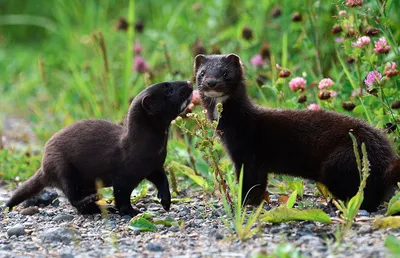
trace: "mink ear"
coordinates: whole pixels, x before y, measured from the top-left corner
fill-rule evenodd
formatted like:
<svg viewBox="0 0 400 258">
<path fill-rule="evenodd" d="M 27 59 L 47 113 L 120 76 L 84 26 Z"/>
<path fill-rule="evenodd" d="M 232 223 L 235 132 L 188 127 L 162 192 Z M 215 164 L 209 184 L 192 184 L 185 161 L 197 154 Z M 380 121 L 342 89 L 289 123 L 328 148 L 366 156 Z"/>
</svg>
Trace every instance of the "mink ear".
<svg viewBox="0 0 400 258">
<path fill-rule="evenodd" d="M 206 56 L 201 54 L 199 54 L 195 57 L 194 66 L 194 73 L 196 76 L 197 71 L 201 65 L 205 62 L 206 58 Z"/>
<path fill-rule="evenodd" d="M 241 61 L 239 56 L 237 55 L 232 53 L 232 54 L 227 55 L 227 57 L 226 57 L 228 61 L 238 66 L 242 65 L 241 64 Z"/>
<path fill-rule="evenodd" d="M 147 95 L 142 98 L 142 106 L 146 112 L 150 115 L 153 115 L 152 105 L 151 104 L 152 100 L 150 95 Z"/>
</svg>

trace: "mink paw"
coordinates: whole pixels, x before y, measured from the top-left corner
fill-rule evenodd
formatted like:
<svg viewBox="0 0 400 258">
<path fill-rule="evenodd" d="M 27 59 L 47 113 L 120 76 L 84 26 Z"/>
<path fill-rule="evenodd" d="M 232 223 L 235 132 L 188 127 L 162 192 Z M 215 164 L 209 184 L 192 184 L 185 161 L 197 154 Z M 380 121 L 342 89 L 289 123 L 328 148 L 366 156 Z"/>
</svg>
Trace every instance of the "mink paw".
<svg viewBox="0 0 400 258">
<path fill-rule="evenodd" d="M 135 217 L 138 213 L 139 215 L 140 211 L 136 209 L 135 209 L 130 205 L 128 206 L 120 207 L 119 210 L 119 214 L 122 216 L 127 215 L 133 217 Z"/>
<path fill-rule="evenodd" d="M 160 200 L 161 204 L 166 211 L 168 212 L 170 210 L 171 202 L 171 196 L 169 191 L 164 191 L 166 192 L 158 192 L 158 194 L 157 196 Z"/>
</svg>

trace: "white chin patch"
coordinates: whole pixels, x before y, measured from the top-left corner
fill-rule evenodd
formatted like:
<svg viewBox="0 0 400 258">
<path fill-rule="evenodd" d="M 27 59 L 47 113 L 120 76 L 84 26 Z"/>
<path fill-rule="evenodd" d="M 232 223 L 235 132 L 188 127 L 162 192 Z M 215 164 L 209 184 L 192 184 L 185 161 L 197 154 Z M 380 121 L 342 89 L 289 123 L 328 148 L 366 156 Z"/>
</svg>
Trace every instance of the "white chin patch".
<svg viewBox="0 0 400 258">
<path fill-rule="evenodd" d="M 215 98 L 222 97 L 223 95 L 223 93 L 222 92 L 218 92 L 213 90 L 208 90 L 210 91 L 206 91 L 205 90 L 204 95 L 208 97 Z"/>
<path fill-rule="evenodd" d="M 180 112 L 183 112 L 185 109 L 190 103 L 192 99 L 192 94 L 191 94 L 186 101 L 183 102 L 180 108 Z"/>
</svg>

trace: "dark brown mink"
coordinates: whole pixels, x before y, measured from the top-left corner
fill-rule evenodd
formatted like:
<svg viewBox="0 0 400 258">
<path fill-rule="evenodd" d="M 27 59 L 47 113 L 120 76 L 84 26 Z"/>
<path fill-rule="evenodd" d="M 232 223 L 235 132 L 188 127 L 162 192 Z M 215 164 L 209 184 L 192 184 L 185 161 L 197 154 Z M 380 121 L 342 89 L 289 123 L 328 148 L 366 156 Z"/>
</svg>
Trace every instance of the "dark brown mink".
<svg viewBox="0 0 400 258">
<path fill-rule="evenodd" d="M 98 198 L 96 186 L 96 181 L 100 180 L 104 187 L 112 186 L 114 191 L 115 205 L 120 214 L 134 215 L 138 213 L 131 205 L 130 200 L 131 192 L 143 179 L 147 179 L 156 186 L 161 203 L 165 210 L 169 210 L 171 202 L 169 184 L 163 166 L 167 152 L 166 148 L 170 123 L 184 110 L 191 101 L 193 88 L 191 82 L 185 81 L 157 83 L 145 89 L 135 97 L 130 106 L 126 119 L 126 123 L 122 126 L 103 120 L 91 119 L 79 121 L 63 129 L 50 138 L 46 143 L 41 166 L 37 172 L 17 189 L 6 205 L 10 210 L 16 205 L 28 198 L 38 193 L 45 187 L 54 187 L 60 189 L 76 209 L 83 214 L 99 213 L 100 209 L 95 202 Z"/>
<path fill-rule="evenodd" d="M 223 103 L 223 109 L 217 128 L 221 140 L 230 157 L 234 164 L 237 177 L 243 164 L 244 169 L 243 196 L 247 196 L 246 204 L 260 204 L 267 186 L 268 173 L 284 174 L 311 179 L 324 184 L 335 197 L 343 200 L 347 200 L 356 194 L 360 183 L 360 178 L 353 149 L 353 145 L 349 132 L 353 133 L 359 145 L 364 141 L 366 145 L 371 171 L 364 193 L 364 201 L 361 208 L 370 211 L 374 211 L 383 199 L 393 193 L 395 184 L 400 180 L 400 160 L 384 134 L 363 121 L 359 119 L 328 111 L 292 110 L 263 108 L 252 103 L 249 98 L 246 90 L 244 69 L 238 56 L 234 54 L 228 55 L 196 55 L 194 66 L 194 72 L 203 107 L 207 110 L 208 120 L 216 120 L 218 115 L 216 108 L 216 103 Z"/>
</svg>

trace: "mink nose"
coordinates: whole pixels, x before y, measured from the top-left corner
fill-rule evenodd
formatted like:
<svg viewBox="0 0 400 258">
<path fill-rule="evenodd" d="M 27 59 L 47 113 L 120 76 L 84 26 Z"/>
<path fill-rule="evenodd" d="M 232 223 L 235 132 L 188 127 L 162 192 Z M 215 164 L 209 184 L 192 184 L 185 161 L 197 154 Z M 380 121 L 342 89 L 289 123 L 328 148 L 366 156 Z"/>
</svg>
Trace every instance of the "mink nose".
<svg viewBox="0 0 400 258">
<path fill-rule="evenodd" d="M 215 80 L 208 80 L 207 83 L 208 86 L 211 87 L 215 87 L 217 83 L 217 81 Z"/>
</svg>

